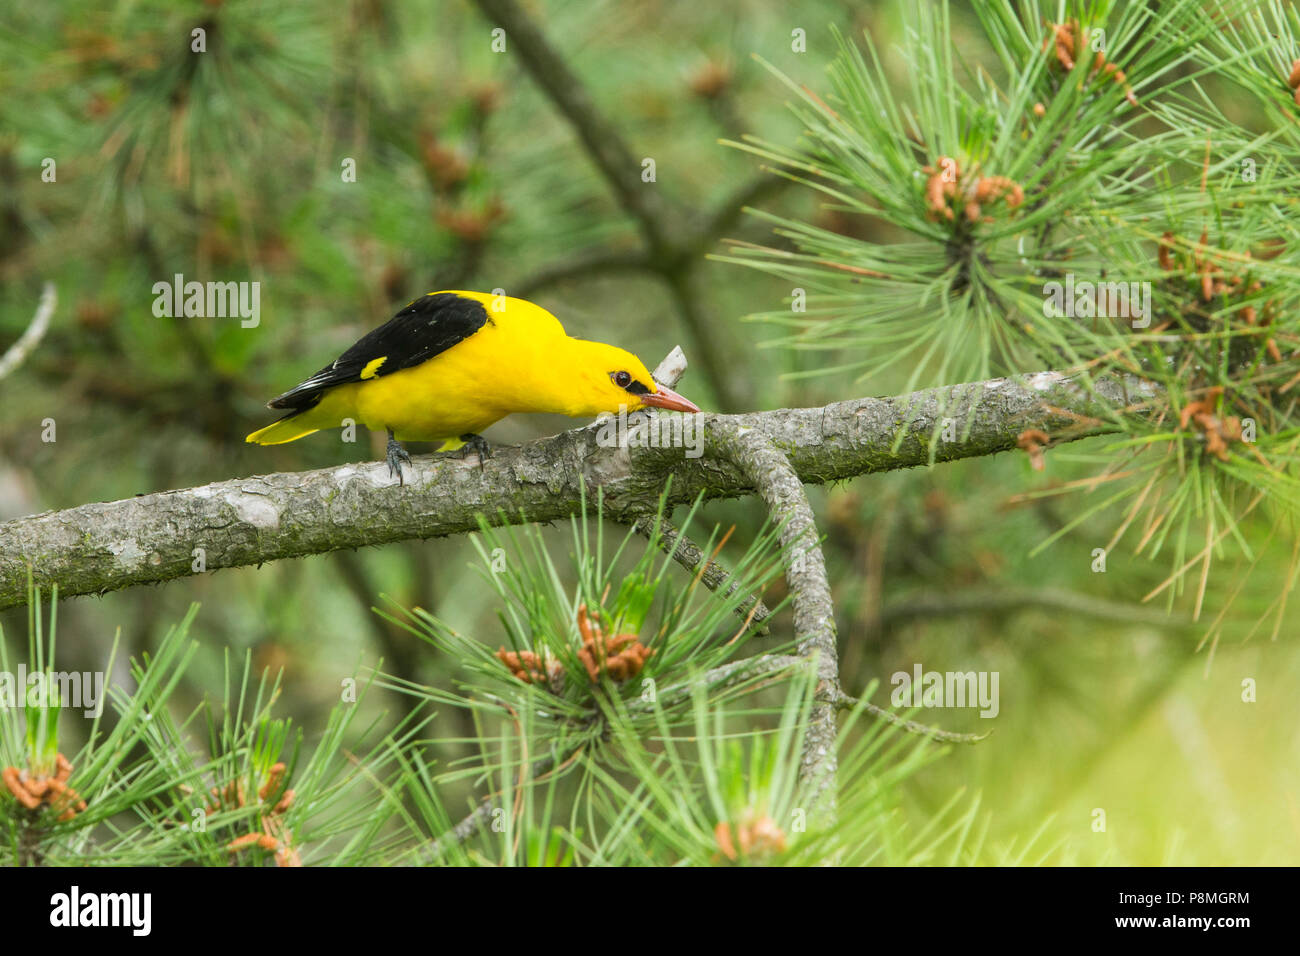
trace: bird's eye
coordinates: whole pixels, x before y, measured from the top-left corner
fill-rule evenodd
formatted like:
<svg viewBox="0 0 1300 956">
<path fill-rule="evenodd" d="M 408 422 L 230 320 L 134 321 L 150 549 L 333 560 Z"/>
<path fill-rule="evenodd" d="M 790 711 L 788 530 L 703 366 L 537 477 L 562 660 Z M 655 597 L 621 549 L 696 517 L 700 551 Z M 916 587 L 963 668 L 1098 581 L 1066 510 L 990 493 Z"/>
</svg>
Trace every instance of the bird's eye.
<svg viewBox="0 0 1300 956">
<path fill-rule="evenodd" d="M 626 371 L 618 371 L 611 374 L 611 378 L 616 385 L 621 388 L 627 388 L 632 382 L 632 376 Z"/>
</svg>

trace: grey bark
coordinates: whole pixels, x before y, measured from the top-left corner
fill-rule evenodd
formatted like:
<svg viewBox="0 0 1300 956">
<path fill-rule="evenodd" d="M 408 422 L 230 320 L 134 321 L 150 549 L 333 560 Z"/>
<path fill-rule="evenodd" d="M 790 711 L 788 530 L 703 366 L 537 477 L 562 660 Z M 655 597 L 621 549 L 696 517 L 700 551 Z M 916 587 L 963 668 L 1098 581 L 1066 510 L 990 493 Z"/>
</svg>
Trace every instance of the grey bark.
<svg viewBox="0 0 1300 956">
<path fill-rule="evenodd" d="M 486 463 L 443 456 L 416 457 L 401 487 L 383 462 L 350 464 L 328 469 L 242 478 L 25 517 L 0 524 L 0 609 L 25 603 L 28 564 L 38 585 L 58 583 L 62 596 L 92 594 L 195 575 L 200 548 L 206 571 L 364 546 L 474 531 L 480 512 L 498 523 L 547 522 L 580 512 L 583 482 L 589 498 L 599 488 L 609 516 L 631 521 L 655 511 L 659 494 L 671 474 L 670 504 L 688 503 L 701 493 L 713 499 L 753 495 L 756 484 L 737 463 L 708 454 L 690 458 L 683 447 L 644 447 L 610 442 L 612 427 L 596 424 L 512 448 L 499 448 Z M 943 462 L 1012 450 L 1022 429 L 1039 427 L 1061 442 L 1113 430 L 1110 409 L 1133 398 L 1120 382 L 1103 383 L 1099 400 L 1059 373 L 1043 372 L 1019 380 L 1001 379 L 884 399 L 864 398 L 816 408 L 779 410 L 738 415 L 659 416 L 659 423 L 679 426 L 693 418 L 707 435 L 746 427 L 784 453 L 802 483 L 820 483 L 926 464 L 940 416 L 954 420 L 956 438 L 936 443 L 933 459 Z"/>
<path fill-rule="evenodd" d="M 801 479 L 771 439 L 751 428 L 741 427 L 711 433 L 708 449 L 737 464 L 757 489 L 774 521 L 780 522 L 778 532 L 788 587 L 793 597 L 794 624 L 798 653 L 815 664 L 817 679 L 809 722 L 803 743 L 800 774 L 811 795 L 815 811 L 834 813 L 837 758 L 836 739 L 838 733 L 836 698 L 841 693 L 838 675 L 838 654 L 833 603 L 814 515 Z"/>
</svg>

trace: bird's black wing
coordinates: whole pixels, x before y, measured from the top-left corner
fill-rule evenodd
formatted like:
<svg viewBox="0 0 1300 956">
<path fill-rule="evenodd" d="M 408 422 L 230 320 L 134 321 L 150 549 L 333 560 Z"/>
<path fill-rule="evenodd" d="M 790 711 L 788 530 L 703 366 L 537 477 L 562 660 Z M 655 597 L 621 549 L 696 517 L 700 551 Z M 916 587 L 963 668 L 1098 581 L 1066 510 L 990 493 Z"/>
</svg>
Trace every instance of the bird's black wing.
<svg viewBox="0 0 1300 956">
<path fill-rule="evenodd" d="M 422 363 L 464 340 L 491 321 L 484 306 L 478 301 L 449 293 L 431 293 L 416 299 L 382 326 L 365 335 L 333 362 L 308 379 L 268 403 L 271 408 L 291 409 L 294 414 L 316 406 L 325 391 L 339 385 L 383 376 Z"/>
</svg>

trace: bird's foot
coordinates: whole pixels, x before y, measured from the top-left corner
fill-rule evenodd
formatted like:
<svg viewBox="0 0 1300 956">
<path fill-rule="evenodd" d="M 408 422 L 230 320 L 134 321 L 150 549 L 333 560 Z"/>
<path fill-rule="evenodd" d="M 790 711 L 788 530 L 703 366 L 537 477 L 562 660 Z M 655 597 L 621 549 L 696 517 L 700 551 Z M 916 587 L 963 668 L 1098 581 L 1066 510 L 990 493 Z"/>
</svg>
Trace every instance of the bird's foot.
<svg viewBox="0 0 1300 956">
<path fill-rule="evenodd" d="M 477 453 L 481 466 L 491 455 L 491 450 L 488 442 L 483 436 L 473 433 L 469 433 L 458 436 L 464 444 L 460 450 L 462 461 L 466 458 L 470 451 Z"/>
<path fill-rule="evenodd" d="M 386 456 L 390 471 L 390 475 L 398 477 L 399 483 L 404 485 L 404 478 L 401 466 L 403 462 L 411 464 L 411 457 L 405 449 L 395 438 L 393 432 L 389 430 Z"/>
</svg>

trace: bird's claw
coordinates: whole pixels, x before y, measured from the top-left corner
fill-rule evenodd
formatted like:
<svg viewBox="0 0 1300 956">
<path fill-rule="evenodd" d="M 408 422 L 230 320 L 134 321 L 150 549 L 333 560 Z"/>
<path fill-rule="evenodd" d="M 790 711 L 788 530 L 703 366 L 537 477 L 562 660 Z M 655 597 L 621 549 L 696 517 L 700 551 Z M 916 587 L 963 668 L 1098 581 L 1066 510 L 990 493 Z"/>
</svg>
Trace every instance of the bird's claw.
<svg viewBox="0 0 1300 956">
<path fill-rule="evenodd" d="M 401 465 L 404 461 L 408 466 L 411 462 L 411 457 L 402 445 L 394 437 L 390 432 L 388 441 L 386 458 L 390 469 L 390 476 L 398 477 L 399 485 L 404 485 L 404 478 Z"/>
<path fill-rule="evenodd" d="M 481 467 L 491 455 L 490 445 L 483 436 L 472 433 L 460 435 L 460 439 L 464 444 L 461 449 L 461 456 L 463 461 L 471 451 L 477 453 Z"/>
</svg>

